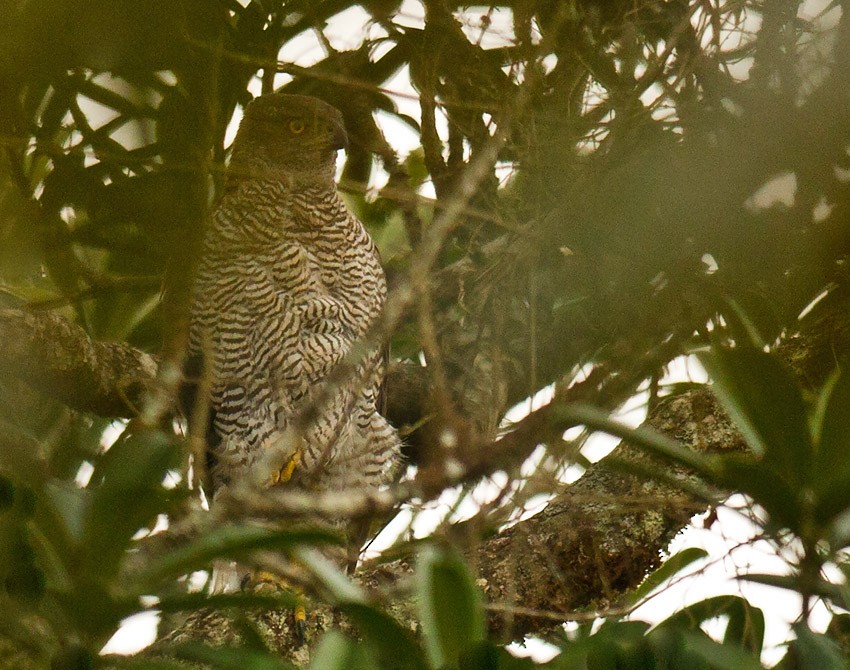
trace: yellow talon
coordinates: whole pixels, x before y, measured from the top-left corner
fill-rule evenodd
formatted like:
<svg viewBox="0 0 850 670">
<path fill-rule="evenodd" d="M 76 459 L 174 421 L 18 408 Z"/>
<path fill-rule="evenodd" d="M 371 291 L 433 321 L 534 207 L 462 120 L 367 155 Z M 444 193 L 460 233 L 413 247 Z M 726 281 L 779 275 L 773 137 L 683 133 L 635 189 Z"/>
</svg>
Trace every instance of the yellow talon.
<svg viewBox="0 0 850 670">
<path fill-rule="evenodd" d="M 302 646 L 306 640 L 306 610 L 304 604 L 300 604 L 295 607 L 294 616 L 296 638 L 296 642 L 298 647 Z"/>
<path fill-rule="evenodd" d="M 268 589 L 281 590 L 292 590 L 292 587 L 283 579 L 273 573 L 261 570 L 254 570 L 246 579 L 243 588 L 249 583 L 255 591 L 263 591 Z M 295 594 L 298 599 L 298 603 L 294 609 L 294 624 L 293 628 L 295 634 L 297 647 L 304 645 L 306 641 L 307 620 L 306 609 L 302 594 L 299 589 L 295 589 Z"/>
<path fill-rule="evenodd" d="M 301 450 L 298 448 L 289 460 L 280 470 L 273 472 L 271 479 L 273 485 L 289 482 L 296 468 L 300 462 Z"/>
<path fill-rule="evenodd" d="M 285 465 L 271 474 L 271 485 L 284 484 L 290 480 L 296 468 L 299 465 L 302 451 L 299 447 Z M 294 629 L 297 647 L 304 645 L 306 641 L 306 609 L 299 595 L 299 602 L 294 611 Z M 256 571 L 253 576 L 255 584 L 261 588 L 265 585 L 284 589 L 288 588 L 286 582 L 275 575 L 264 571 Z"/>
<path fill-rule="evenodd" d="M 256 570 L 252 576 L 252 583 L 257 587 L 264 587 L 285 590 L 288 586 L 285 581 L 273 573 L 262 570 Z"/>
</svg>

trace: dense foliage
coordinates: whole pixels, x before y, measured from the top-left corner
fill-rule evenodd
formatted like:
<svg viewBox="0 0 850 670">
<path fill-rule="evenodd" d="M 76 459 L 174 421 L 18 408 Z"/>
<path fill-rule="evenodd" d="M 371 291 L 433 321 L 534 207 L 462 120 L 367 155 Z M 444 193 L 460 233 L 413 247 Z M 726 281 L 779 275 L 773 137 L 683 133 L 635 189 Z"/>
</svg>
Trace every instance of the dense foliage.
<svg viewBox="0 0 850 670">
<path fill-rule="evenodd" d="M 846 312 L 850 242 L 850 4 L 845 0 L 517 0 L 473 6 L 446 0 L 349 2 L 345 0 L 0 0 L 0 324 L 14 313 L 57 315 L 82 327 L 84 335 L 161 355 L 158 378 L 113 379 L 118 410 L 86 405 L 87 389 L 50 388 L 52 378 L 6 360 L 19 343 L 8 341 L 0 360 L 0 668 L 175 667 L 192 660 L 218 668 L 284 668 L 290 665 L 239 616 L 242 644 L 222 648 L 196 640 L 165 645 L 157 658 L 105 659 L 97 654 L 126 616 L 144 609 L 178 612 L 289 609 L 296 601 L 291 594 L 243 593 L 210 597 L 187 592 L 184 578 L 220 557 L 250 559 L 269 551 L 314 561 L 307 592 L 344 615 L 350 626 L 313 636 L 312 668 L 532 668 L 504 650 L 510 638 L 538 631 L 559 647 L 548 668 L 759 668 L 765 615 L 741 596 L 720 596 L 693 604 L 653 627 L 626 616 L 649 591 L 700 556 L 685 552 L 656 567 L 658 552 L 685 521 L 672 517 L 633 574 L 610 580 L 591 558 L 553 556 L 553 574 L 572 562 L 591 570 L 559 587 L 582 597 L 536 601 L 509 626 L 497 622 L 467 561 L 477 543 L 500 535 L 534 496 L 569 496 L 562 474 L 572 462 L 594 471 L 579 451 L 594 430 L 619 436 L 649 459 L 618 463 L 641 481 L 660 481 L 704 510 L 734 491 L 749 496 L 764 538 L 787 550 L 788 576 L 744 575 L 800 594 L 802 606 L 782 668 L 847 668 L 850 620 L 838 613 L 825 634 L 809 629 L 809 615 L 816 600 L 837 613 L 850 607 L 845 575 L 850 513 L 850 385 Z M 278 88 L 322 97 L 342 110 L 351 136 L 340 183 L 382 250 L 392 288 L 383 330 L 394 364 L 387 391 L 390 417 L 405 431 L 409 462 L 418 467 L 363 517 L 387 518 L 401 504 L 411 517 L 451 487 L 456 508 L 443 514 L 430 543 L 399 540 L 386 559 L 417 557 L 414 574 L 375 595 L 309 552 L 338 538 L 309 528 L 226 517 L 134 561 L 155 522 L 199 517 L 189 464 L 198 445 L 171 427 L 194 258 L 225 170 L 233 123 L 253 95 Z M 666 365 L 691 353 L 701 356 L 719 400 L 743 438 L 740 448 L 705 453 L 648 429 L 630 430 L 611 416 L 639 390 L 648 389 L 650 414 L 696 386 L 662 384 Z M 507 474 L 496 495 L 468 518 L 453 513 L 493 473 Z M 508 409 L 547 388 L 554 400 L 513 425 L 504 422 Z M 787 349 L 807 328 L 829 342 L 827 347 Z M 723 641 L 712 641 L 700 626 L 720 616 L 727 620 Z M 584 622 L 566 634 L 557 615 Z M 45 351 L 65 355 L 59 333 Z M 103 434 L 120 435 L 107 450 Z M 396 609 L 413 595 L 412 610 Z"/>
</svg>

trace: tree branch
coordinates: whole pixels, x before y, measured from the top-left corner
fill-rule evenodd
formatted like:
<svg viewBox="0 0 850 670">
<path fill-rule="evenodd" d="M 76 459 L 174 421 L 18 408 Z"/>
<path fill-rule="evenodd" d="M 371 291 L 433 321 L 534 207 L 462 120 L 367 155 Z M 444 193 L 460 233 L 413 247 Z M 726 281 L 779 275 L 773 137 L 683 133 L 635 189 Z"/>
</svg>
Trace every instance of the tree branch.
<svg viewBox="0 0 850 670">
<path fill-rule="evenodd" d="M 153 379 L 157 370 L 156 358 L 123 342 L 99 342 L 91 339 L 83 329 L 57 314 L 6 309 L 0 311 L 0 339 L 3 343 L 0 353 L 0 369 L 10 373 L 47 395 L 66 404 L 73 409 L 92 413 L 106 417 L 126 417 L 135 415 L 144 389 Z"/>
</svg>

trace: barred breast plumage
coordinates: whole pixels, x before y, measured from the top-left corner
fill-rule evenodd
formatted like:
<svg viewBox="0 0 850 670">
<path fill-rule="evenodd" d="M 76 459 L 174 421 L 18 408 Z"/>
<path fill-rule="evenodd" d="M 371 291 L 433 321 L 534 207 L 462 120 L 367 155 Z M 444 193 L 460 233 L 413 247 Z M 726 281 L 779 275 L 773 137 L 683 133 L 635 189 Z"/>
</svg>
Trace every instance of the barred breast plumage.
<svg viewBox="0 0 850 670">
<path fill-rule="evenodd" d="M 295 482 L 318 489 L 359 486 L 376 487 L 387 480 L 398 455 L 399 437 L 375 406 L 383 373 L 380 351 L 367 351 L 356 363 L 358 373 L 343 379 L 326 380 L 379 317 L 387 289 L 376 247 L 361 222 L 348 211 L 334 184 L 335 155 L 346 139 L 339 111 L 312 97 L 273 94 L 259 97 L 248 106 L 234 144 L 226 191 L 213 213 L 196 276 L 191 314 L 190 354 L 203 357 L 206 373 L 211 375 L 213 484 L 219 487 L 247 474 L 291 423 L 295 415 L 320 397 L 317 415 L 300 434 L 301 453 Z"/>
</svg>

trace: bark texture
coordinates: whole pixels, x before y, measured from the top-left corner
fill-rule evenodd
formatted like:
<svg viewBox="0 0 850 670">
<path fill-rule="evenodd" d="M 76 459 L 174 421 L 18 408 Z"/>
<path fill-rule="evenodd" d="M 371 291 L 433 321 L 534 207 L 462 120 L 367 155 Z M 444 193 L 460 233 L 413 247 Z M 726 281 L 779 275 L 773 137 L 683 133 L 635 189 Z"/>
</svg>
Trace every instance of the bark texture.
<svg viewBox="0 0 850 670">
<path fill-rule="evenodd" d="M 135 415 L 145 386 L 152 381 L 157 371 L 156 358 L 123 342 L 101 342 L 91 339 L 81 327 L 56 314 L 9 309 L 0 310 L 0 368 L 28 383 L 51 398 L 61 401 L 76 410 L 89 412 L 106 417 L 127 417 Z"/>
</svg>

